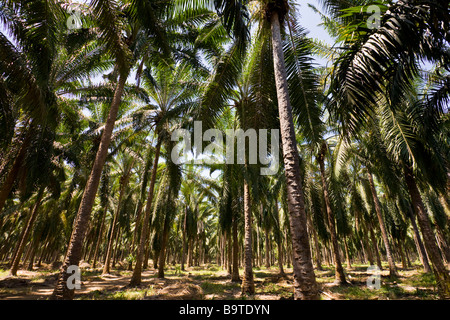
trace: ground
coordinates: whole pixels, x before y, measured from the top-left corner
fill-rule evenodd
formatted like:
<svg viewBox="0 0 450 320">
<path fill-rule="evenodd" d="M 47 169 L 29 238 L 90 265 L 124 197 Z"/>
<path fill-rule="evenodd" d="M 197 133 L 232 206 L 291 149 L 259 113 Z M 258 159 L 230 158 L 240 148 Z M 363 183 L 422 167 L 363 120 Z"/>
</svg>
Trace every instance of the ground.
<svg viewBox="0 0 450 320">
<path fill-rule="evenodd" d="M 131 275 L 131 271 L 117 269 L 108 275 L 101 275 L 101 268 L 93 270 L 85 263 L 82 272 L 82 282 L 81 289 L 76 291 L 76 299 L 104 300 L 167 299 L 199 300 L 224 299 L 228 300 L 241 299 L 269 300 L 292 299 L 293 295 L 292 278 L 292 269 L 286 268 L 287 277 L 279 277 L 277 268 L 254 268 L 254 275 L 256 295 L 252 296 L 240 296 L 240 283 L 231 282 L 227 272 L 217 265 L 207 265 L 189 268 L 185 271 L 181 271 L 179 265 L 169 267 L 165 274 L 165 279 L 157 279 L 157 271 L 151 269 L 142 273 L 142 284 L 138 287 L 132 288 L 128 286 Z M 407 270 L 399 270 L 399 278 L 389 279 L 387 267 L 381 273 L 381 287 L 377 289 L 368 289 L 367 280 L 371 275 L 367 270 L 368 265 L 353 265 L 345 270 L 351 285 L 345 286 L 339 286 L 334 283 L 334 268 L 330 266 L 324 266 L 322 271 L 316 271 L 316 277 L 321 289 L 321 298 L 325 300 L 369 300 L 404 299 L 408 300 L 423 299 L 438 299 L 435 281 L 432 274 L 424 274 L 420 266 L 416 264 Z M 31 300 L 48 299 L 52 292 L 58 271 L 47 267 L 31 271 L 19 270 L 17 278 L 9 276 L 6 266 L 0 266 L 0 300 Z"/>
</svg>

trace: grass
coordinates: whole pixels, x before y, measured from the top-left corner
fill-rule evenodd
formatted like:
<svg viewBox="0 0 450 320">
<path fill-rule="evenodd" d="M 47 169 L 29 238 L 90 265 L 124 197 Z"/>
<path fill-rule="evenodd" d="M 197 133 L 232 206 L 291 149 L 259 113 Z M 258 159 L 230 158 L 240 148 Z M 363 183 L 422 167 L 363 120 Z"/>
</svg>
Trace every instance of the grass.
<svg viewBox="0 0 450 320">
<path fill-rule="evenodd" d="M 104 291 L 96 290 L 86 295 L 80 297 L 79 300 L 142 300 L 146 296 L 153 295 L 156 293 L 153 287 L 151 286 L 144 289 L 131 288 L 123 290 L 111 291 Z"/>
<path fill-rule="evenodd" d="M 9 274 L 9 270 L 1 268 L 0 269 L 0 278 L 4 278 L 5 277 Z"/>
<path fill-rule="evenodd" d="M 148 271 L 141 287 L 131 288 L 126 285 L 132 272 L 123 270 L 113 270 L 114 277 L 101 277 L 101 269 L 88 269 L 82 270 L 82 280 L 86 288 L 92 287 L 92 291 L 86 291 L 78 296 L 78 299 L 107 300 L 137 300 L 153 296 L 160 298 L 159 292 L 169 286 L 176 286 L 180 292 L 189 284 L 201 288 L 199 299 L 289 299 L 293 298 L 292 275 L 292 269 L 284 269 L 289 278 L 280 278 L 276 267 L 267 268 L 263 267 L 254 268 L 255 296 L 248 297 L 240 295 L 241 282 L 231 282 L 227 272 L 215 264 L 204 265 L 204 266 L 188 268 L 183 272 L 180 265 L 168 265 L 165 274 L 165 280 L 157 279 L 157 270 Z M 416 265 L 408 270 L 399 270 L 399 277 L 393 279 L 389 278 L 387 267 L 381 273 L 381 287 L 377 290 L 368 288 L 366 281 L 368 277 L 367 266 L 354 264 L 351 269 L 346 269 L 346 274 L 351 284 L 347 286 L 339 286 L 334 284 L 335 276 L 334 266 L 323 266 L 323 270 L 315 272 L 317 281 L 323 293 L 322 299 L 362 300 L 423 299 L 437 299 L 436 283 L 433 274 L 424 274 L 420 266 Z M 21 284 L 16 287 L 0 287 L 0 299 L 15 295 L 32 295 L 36 287 L 52 284 L 56 270 L 40 270 L 21 275 L 28 280 L 28 284 Z M 0 280 L 7 277 L 9 270 L 0 267 Z M 89 282 L 99 285 L 104 284 L 108 285 L 99 289 Z M 243 270 L 239 270 L 242 279 Z"/>
</svg>

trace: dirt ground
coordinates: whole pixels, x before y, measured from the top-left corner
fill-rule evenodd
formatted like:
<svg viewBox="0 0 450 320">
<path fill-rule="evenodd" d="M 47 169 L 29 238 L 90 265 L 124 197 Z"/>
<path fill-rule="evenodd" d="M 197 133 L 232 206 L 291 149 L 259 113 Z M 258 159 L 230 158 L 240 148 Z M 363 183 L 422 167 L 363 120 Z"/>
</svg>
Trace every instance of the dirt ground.
<svg viewBox="0 0 450 320">
<path fill-rule="evenodd" d="M 94 270 L 85 263 L 82 269 L 81 289 L 76 291 L 75 299 L 104 300 L 114 299 L 129 300 L 200 300 L 204 299 L 209 300 L 216 299 L 225 300 L 244 299 L 269 300 L 292 299 L 293 295 L 293 278 L 291 269 L 286 269 L 286 277 L 280 277 L 276 268 L 263 269 L 255 268 L 254 275 L 256 292 L 254 296 L 241 296 L 240 282 L 231 282 L 230 278 L 226 271 L 215 265 L 209 265 L 190 268 L 182 272 L 178 266 L 172 266 L 167 270 L 165 279 L 157 279 L 157 271 L 152 269 L 143 272 L 141 285 L 137 287 L 129 287 L 131 272 L 123 268 L 114 270 L 112 274 L 102 275 L 100 268 Z M 346 269 L 349 286 L 339 286 L 334 283 L 334 271 L 332 266 L 324 266 L 324 271 L 316 271 L 316 275 L 321 291 L 321 298 L 325 300 L 342 300 L 346 299 L 357 300 L 414 299 L 438 299 L 435 283 L 432 275 L 422 273 L 419 265 L 412 267 L 407 270 L 401 270 L 398 278 L 390 279 L 387 270 L 380 271 L 380 288 L 376 289 L 367 288 L 367 278 L 372 275 L 367 272 L 367 266 L 356 266 Z M 52 293 L 58 272 L 45 265 L 42 269 L 30 271 L 19 270 L 17 277 L 8 276 L 7 268 L 0 269 L 0 300 L 46 300 Z"/>
</svg>

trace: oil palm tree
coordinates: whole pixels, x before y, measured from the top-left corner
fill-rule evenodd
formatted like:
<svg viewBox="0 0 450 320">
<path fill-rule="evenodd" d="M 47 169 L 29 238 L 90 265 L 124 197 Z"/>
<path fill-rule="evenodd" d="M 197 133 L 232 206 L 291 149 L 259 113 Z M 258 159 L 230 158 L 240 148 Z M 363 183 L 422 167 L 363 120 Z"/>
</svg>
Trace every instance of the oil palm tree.
<svg viewBox="0 0 450 320">
<path fill-rule="evenodd" d="M 287 79 L 282 37 L 284 23 L 288 16 L 289 8 L 287 1 L 257 1 L 257 18 L 260 23 L 256 38 L 267 44 L 271 45 L 273 73 L 275 79 L 279 117 L 283 149 L 283 156 L 288 192 L 289 213 L 294 256 L 295 294 L 295 299 L 317 299 L 319 295 L 311 260 L 311 255 L 306 225 L 306 217 L 300 179 L 299 161 L 290 95 Z M 234 39 L 234 43 L 217 67 L 214 89 L 207 91 L 203 102 L 206 107 L 202 109 L 201 118 L 210 123 L 220 114 L 221 107 L 230 95 L 236 82 L 236 75 L 242 68 L 249 35 L 248 26 L 249 14 L 247 9 L 248 1 L 215 1 L 214 4 L 223 22 L 226 29 Z M 306 93 L 300 90 L 300 94 Z"/>
<path fill-rule="evenodd" d="M 103 49 L 97 45 L 92 35 L 85 35 L 78 38 L 66 33 L 67 29 L 62 23 L 65 19 L 64 10 L 54 3 L 47 8 L 42 0 L 13 5 L 8 3 L 2 5 L 2 22 L 11 35 L 11 39 L 2 33 L 2 73 L 5 77 L 4 86 L 13 102 L 14 114 L 22 116 L 8 120 L 23 123 L 17 131 L 14 145 L 5 146 L 11 155 L 4 158 L 4 178 L 0 192 L 0 211 L 1 211 L 21 171 L 28 166 L 24 162 L 33 157 L 28 151 L 34 135 L 41 135 L 37 130 L 43 130 L 49 133 L 55 131 L 60 124 L 77 113 L 77 106 L 72 101 L 68 100 L 66 95 L 79 86 L 81 81 L 87 78 L 95 72 L 104 70 L 110 66 L 109 62 L 103 58 Z"/>
<path fill-rule="evenodd" d="M 100 40 L 107 48 L 107 52 L 114 58 L 115 70 L 117 77 L 116 86 L 107 121 L 106 121 L 98 151 L 79 207 L 67 253 L 52 298 L 57 299 L 73 299 L 74 291 L 67 288 L 66 283 L 68 277 L 67 268 L 71 265 L 78 265 L 81 258 L 82 247 L 95 198 L 100 181 L 102 170 L 108 154 L 108 150 L 127 79 L 132 66 L 137 57 L 132 52 L 136 47 L 137 36 L 153 35 L 157 34 L 155 45 L 166 49 L 165 43 L 161 44 L 163 34 L 160 23 L 161 19 L 161 4 L 137 1 L 125 2 L 95 0 L 91 3 L 94 16 L 100 31 Z"/>
<path fill-rule="evenodd" d="M 402 113 L 414 87 L 414 81 L 419 75 L 419 61 L 424 58 L 437 65 L 448 68 L 448 61 L 441 58 L 446 56 L 442 48 L 448 47 L 448 38 L 445 34 L 448 30 L 448 7 L 439 1 L 413 1 L 385 2 L 383 8 L 379 27 L 369 30 L 363 27 L 367 20 L 367 16 L 357 14 L 367 3 L 358 3 L 359 7 L 331 0 L 324 1 L 331 14 L 347 24 L 341 37 L 344 50 L 338 59 L 333 73 L 330 91 L 332 95 L 330 109 L 339 121 L 345 131 L 356 132 L 359 126 L 374 117 L 374 112 L 377 108 L 377 104 L 382 106 L 383 122 L 379 125 L 385 128 L 390 142 L 387 149 L 393 151 L 398 160 L 402 156 L 404 176 L 419 221 L 430 258 L 434 256 L 434 268 L 439 270 L 436 274 L 440 287 L 441 294 L 448 295 L 448 275 L 437 254 L 437 248 L 423 203 L 420 199 L 420 195 L 413 169 L 417 170 L 416 158 L 428 155 L 423 148 L 420 156 L 413 146 L 417 137 L 413 132 L 412 128 Z M 436 124 L 448 95 L 443 81 L 439 89 L 428 95 L 425 103 L 419 103 L 422 107 L 422 114 L 431 131 Z M 409 117 L 416 119 L 413 115 L 418 113 L 410 113 Z"/>
<path fill-rule="evenodd" d="M 154 160 L 150 182 L 150 187 L 145 208 L 139 245 L 136 257 L 136 265 L 134 269 L 131 284 L 136 285 L 140 284 L 144 251 L 148 235 L 148 226 L 150 219 L 156 175 L 161 149 L 164 141 L 169 141 L 173 128 L 171 124 L 176 118 L 184 116 L 196 103 L 195 96 L 198 89 L 198 84 L 188 78 L 192 75 L 187 64 L 182 64 L 174 67 L 160 65 L 155 69 L 154 76 L 150 79 L 144 75 L 144 85 L 153 103 L 145 106 L 135 111 L 133 115 L 136 130 L 140 130 L 150 127 L 154 127 L 157 142 L 155 147 Z M 166 142 L 166 152 L 170 154 L 169 142 Z M 165 229 L 168 232 L 169 225 L 167 221 Z M 166 160 L 171 162 L 170 157 Z"/>
</svg>

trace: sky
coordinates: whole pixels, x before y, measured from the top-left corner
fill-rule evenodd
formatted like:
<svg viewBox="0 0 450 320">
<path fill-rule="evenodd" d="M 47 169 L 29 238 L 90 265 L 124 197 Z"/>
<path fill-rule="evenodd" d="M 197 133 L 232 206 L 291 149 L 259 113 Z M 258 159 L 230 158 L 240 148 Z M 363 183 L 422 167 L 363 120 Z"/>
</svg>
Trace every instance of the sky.
<svg viewBox="0 0 450 320">
<path fill-rule="evenodd" d="M 309 32 L 308 35 L 311 38 L 317 39 L 322 41 L 330 45 L 334 44 L 333 40 L 328 34 L 322 26 L 320 26 L 321 20 L 320 15 L 312 10 L 307 4 L 313 4 L 319 11 L 324 11 L 321 5 L 318 0 L 297 0 L 295 1 L 298 5 L 298 9 L 300 16 L 299 23 Z M 325 65 L 327 60 L 318 57 L 314 57 L 315 61 L 321 65 Z"/>
<path fill-rule="evenodd" d="M 324 29 L 323 27 L 319 26 L 321 20 L 319 14 L 315 13 L 312 9 L 308 7 L 308 4 L 312 4 L 318 9 L 323 12 L 322 7 L 318 0 L 297 0 L 295 1 L 298 5 L 298 10 L 300 14 L 300 24 L 304 27 L 309 31 L 309 36 L 313 38 L 317 38 L 330 44 L 333 42 L 331 38 Z"/>
</svg>

